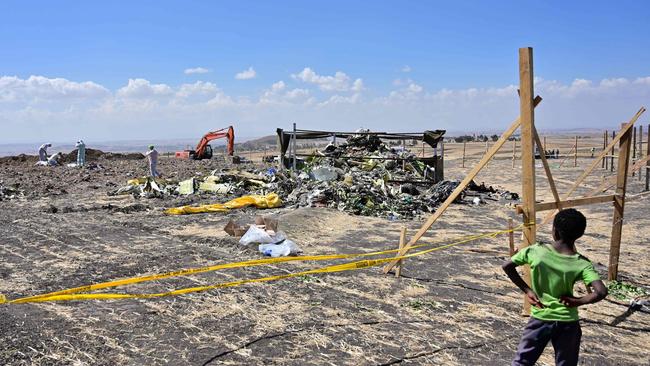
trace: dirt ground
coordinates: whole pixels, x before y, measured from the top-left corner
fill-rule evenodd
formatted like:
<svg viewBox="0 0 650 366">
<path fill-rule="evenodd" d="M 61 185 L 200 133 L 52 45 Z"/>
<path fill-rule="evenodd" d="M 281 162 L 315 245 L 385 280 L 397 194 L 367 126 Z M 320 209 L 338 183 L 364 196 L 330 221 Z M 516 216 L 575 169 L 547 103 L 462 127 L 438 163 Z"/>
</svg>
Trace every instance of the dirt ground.
<svg viewBox="0 0 650 366">
<path fill-rule="evenodd" d="M 382 274 L 381 267 L 332 274 L 308 276 L 179 296 L 144 300 L 80 301 L 52 303 L 0 305 L 0 365 L 223 365 L 249 364 L 306 365 L 502 365 L 510 363 L 526 318 L 521 316 L 522 297 L 499 268 L 508 255 L 506 236 L 474 242 L 406 260 L 401 278 Z M 259 213 L 279 218 L 280 228 L 308 254 L 354 253 L 396 248 L 400 227 L 407 226 L 410 237 L 425 219 L 405 222 L 349 215 L 334 210 L 317 208 L 257 210 L 245 209 L 223 214 L 164 216 L 161 209 L 181 204 L 219 202 L 219 196 L 135 200 L 130 196 L 109 197 L 105 193 L 146 172 L 146 163 L 138 160 L 99 159 L 100 170 L 34 167 L 32 162 L 5 158 L 0 161 L 0 179 L 9 184 L 19 183 L 27 196 L 0 203 L 0 292 L 10 299 L 110 280 L 180 269 L 261 258 L 254 248 L 244 248 L 221 230 L 230 218 L 249 223 Z M 625 302 L 612 298 L 581 309 L 583 335 L 581 363 L 587 365 L 629 365 L 650 364 L 650 316 L 646 310 L 632 311 Z M 646 289 L 650 286 L 649 257 L 650 218 L 647 214 L 650 200 L 637 177 L 630 177 L 619 272 L 620 280 Z M 426 235 L 425 243 L 506 228 L 507 218 L 520 219 L 511 208 L 491 201 L 484 205 L 454 204 Z M 221 271 L 145 283 L 112 289 L 122 293 L 154 292 L 292 272 L 341 262 L 299 262 Z M 583 208 L 589 220 L 586 236 L 577 244 L 580 251 L 595 263 L 598 271 L 606 278 L 612 207 L 606 204 Z M 476 180 L 520 193 L 519 162 L 512 169 L 510 143 Z M 572 158 L 559 167 L 561 159 L 551 161 L 559 191 L 564 192 L 590 162 L 590 147 L 602 146 L 602 140 L 596 137 L 580 139 L 581 155 L 575 168 Z M 446 178 L 461 179 L 485 152 L 485 143 L 467 144 L 465 168 L 461 167 L 462 144 L 446 144 Z M 159 170 L 170 178 L 186 178 L 198 172 L 205 175 L 222 164 L 217 160 L 196 162 L 162 159 Z M 586 193 L 611 173 L 598 167 L 575 197 Z M 547 139 L 565 154 L 573 143 L 572 136 L 554 136 Z M 538 200 L 551 199 L 542 168 L 538 169 Z M 553 351 L 549 345 L 538 364 L 553 365 Z M 549 226 L 541 226 L 538 236 L 549 241 Z"/>
</svg>

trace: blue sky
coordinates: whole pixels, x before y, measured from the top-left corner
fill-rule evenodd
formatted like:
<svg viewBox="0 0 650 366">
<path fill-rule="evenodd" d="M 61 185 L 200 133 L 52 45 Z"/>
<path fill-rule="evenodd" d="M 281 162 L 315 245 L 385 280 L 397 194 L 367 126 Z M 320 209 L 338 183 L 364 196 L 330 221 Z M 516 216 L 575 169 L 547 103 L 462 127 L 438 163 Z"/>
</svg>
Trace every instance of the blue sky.
<svg viewBox="0 0 650 366">
<path fill-rule="evenodd" d="M 288 126 L 293 118 L 307 127 L 321 128 L 364 127 L 388 129 L 403 115 L 416 131 L 432 124 L 449 129 L 464 121 L 464 130 L 480 129 L 483 123 L 499 129 L 516 116 L 516 97 L 504 96 L 517 82 L 517 47 L 534 46 L 536 75 L 548 83 L 539 85 L 557 104 L 546 106 L 539 124 L 553 129 L 559 116 L 567 116 L 566 127 L 613 126 L 633 114 L 648 95 L 650 55 L 650 4 L 642 1 L 605 2 L 439 1 L 113 1 L 109 2 L 81 1 L 4 1 L 0 6 L 0 77 L 17 77 L 0 82 L 0 123 L 10 127 L 0 143 L 47 138 L 67 139 L 71 133 L 90 135 L 90 139 L 130 137 L 111 132 L 129 122 L 142 126 L 130 132 L 133 138 L 191 136 L 233 120 L 254 135 L 268 134 L 278 125 Z M 180 104 L 178 96 L 183 85 L 194 85 L 205 99 L 184 96 Z M 598 110 L 585 121 L 575 120 L 595 106 L 609 110 L 611 115 Z M 267 92 L 275 90 L 274 105 L 258 105 Z M 129 79 L 141 80 L 137 93 L 119 89 L 130 86 Z M 178 128 L 189 108 L 192 127 Z M 392 98 L 403 106 L 377 107 Z M 592 82 L 589 90 L 580 89 L 577 79 Z M 248 78 L 238 79 L 234 75 L 251 68 Z M 205 68 L 205 73 L 184 73 L 191 68 Z M 457 97 L 441 101 L 441 91 Z M 473 115 L 482 116 L 483 122 L 467 121 Z M 201 104 L 220 96 L 210 108 Z M 453 116 L 456 109 L 476 108 Z M 572 104 L 578 105 L 574 112 L 566 109 Z M 487 100 L 494 104 L 476 107 Z M 69 89 L 79 94 L 71 99 Z M 554 95 L 561 87 L 565 95 Z"/>
</svg>

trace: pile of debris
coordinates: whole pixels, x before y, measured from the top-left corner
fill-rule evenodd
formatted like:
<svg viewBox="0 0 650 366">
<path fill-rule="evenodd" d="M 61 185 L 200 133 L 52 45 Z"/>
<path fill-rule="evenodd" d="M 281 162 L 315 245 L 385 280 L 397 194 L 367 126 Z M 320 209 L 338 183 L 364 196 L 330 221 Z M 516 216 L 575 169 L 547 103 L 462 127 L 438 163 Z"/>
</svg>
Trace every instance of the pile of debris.
<svg viewBox="0 0 650 366">
<path fill-rule="evenodd" d="M 433 169 L 422 162 L 412 153 L 402 147 L 389 147 L 375 135 L 350 136 L 346 142 L 337 146 L 330 144 L 323 150 L 300 162 L 296 171 L 272 168 L 243 170 L 227 169 L 213 171 L 208 177 L 195 177 L 178 183 L 160 179 L 145 178 L 129 181 L 129 185 L 108 194 L 132 194 L 138 197 L 162 197 L 166 195 L 216 194 L 221 197 L 220 201 L 246 195 L 265 195 L 276 192 L 287 207 L 329 207 L 357 215 L 385 217 L 391 219 L 411 219 L 433 211 L 450 196 L 460 182 L 454 181 L 443 181 L 433 184 Z M 501 200 L 518 200 L 518 194 L 499 190 L 472 182 L 456 200 L 460 202 L 467 196 L 472 196 L 475 204 Z"/>
<path fill-rule="evenodd" d="M 5 185 L 3 181 L 0 181 L 0 201 L 5 201 L 24 196 L 24 192 L 21 190 L 16 186 L 12 187 L 8 186 Z"/>
<path fill-rule="evenodd" d="M 178 182 L 160 178 L 144 177 L 142 178 L 138 178 L 127 181 L 127 185 L 116 190 L 110 191 L 106 194 L 109 196 L 126 195 L 131 195 L 135 198 L 160 198 L 171 195 L 177 195 L 179 187 Z"/>
</svg>

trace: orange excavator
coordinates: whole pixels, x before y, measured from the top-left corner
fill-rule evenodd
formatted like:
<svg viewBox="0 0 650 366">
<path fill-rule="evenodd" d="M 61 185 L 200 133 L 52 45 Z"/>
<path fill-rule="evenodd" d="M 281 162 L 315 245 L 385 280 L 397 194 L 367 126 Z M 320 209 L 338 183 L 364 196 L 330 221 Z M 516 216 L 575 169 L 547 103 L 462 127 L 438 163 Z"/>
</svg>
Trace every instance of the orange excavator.
<svg viewBox="0 0 650 366">
<path fill-rule="evenodd" d="M 206 133 L 201 139 L 194 150 L 188 150 L 180 151 L 175 153 L 176 158 L 201 160 L 202 159 L 211 159 L 213 155 L 212 147 L 208 143 L 214 139 L 225 138 L 227 139 L 227 154 L 231 157 L 234 153 L 234 128 L 230 126 L 226 128 Z"/>
</svg>

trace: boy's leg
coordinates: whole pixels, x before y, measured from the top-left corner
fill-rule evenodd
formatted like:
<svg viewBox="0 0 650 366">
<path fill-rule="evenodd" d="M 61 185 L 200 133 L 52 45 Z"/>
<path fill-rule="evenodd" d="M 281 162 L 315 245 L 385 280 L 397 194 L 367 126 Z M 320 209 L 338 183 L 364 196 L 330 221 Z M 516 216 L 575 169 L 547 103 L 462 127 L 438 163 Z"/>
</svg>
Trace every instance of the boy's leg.
<svg viewBox="0 0 650 366">
<path fill-rule="evenodd" d="M 518 346 L 517 353 L 512 363 L 513 366 L 530 366 L 534 365 L 543 352 L 547 344 L 551 338 L 553 325 L 553 322 L 545 322 L 531 317 L 529 321 L 524 329 L 522 337 Z"/>
<path fill-rule="evenodd" d="M 578 359 L 582 332 L 578 321 L 573 322 L 558 322 L 555 328 L 551 339 L 553 347 L 555 351 L 556 366 L 574 366 L 578 364 Z"/>
</svg>

